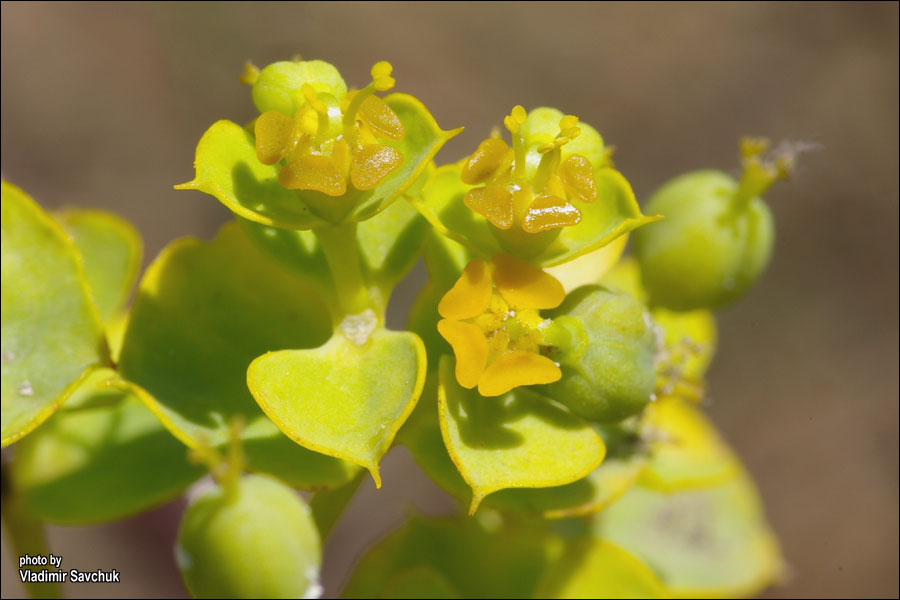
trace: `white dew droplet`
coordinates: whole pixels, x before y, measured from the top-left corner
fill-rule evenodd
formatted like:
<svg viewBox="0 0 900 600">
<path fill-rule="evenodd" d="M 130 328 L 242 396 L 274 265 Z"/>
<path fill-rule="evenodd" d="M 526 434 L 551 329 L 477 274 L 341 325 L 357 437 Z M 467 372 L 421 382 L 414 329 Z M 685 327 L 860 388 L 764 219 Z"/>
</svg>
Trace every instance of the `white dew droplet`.
<svg viewBox="0 0 900 600">
<path fill-rule="evenodd" d="M 25 396 L 29 397 L 34 395 L 34 388 L 29 380 L 25 380 L 21 385 L 17 393 L 21 396 Z"/>
</svg>

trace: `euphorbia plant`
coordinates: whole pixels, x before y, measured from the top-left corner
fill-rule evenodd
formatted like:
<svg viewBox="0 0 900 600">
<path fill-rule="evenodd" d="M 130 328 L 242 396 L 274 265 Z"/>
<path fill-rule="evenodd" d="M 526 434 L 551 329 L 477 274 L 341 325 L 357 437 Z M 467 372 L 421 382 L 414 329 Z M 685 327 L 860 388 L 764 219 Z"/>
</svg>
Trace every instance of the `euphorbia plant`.
<svg viewBox="0 0 900 600">
<path fill-rule="evenodd" d="M 755 593 L 778 577 L 780 558 L 749 475 L 698 407 L 717 340 L 712 310 L 737 298 L 760 276 L 771 254 L 772 218 L 759 195 L 788 170 L 789 155 L 769 159 L 759 141 L 744 143 L 745 172 L 739 182 L 712 170 L 685 175 L 660 188 L 644 216 L 597 129 L 555 109 L 514 107 L 502 120 L 509 138 L 496 131 L 456 164 L 434 165 L 435 154 L 458 130 L 444 131 L 416 97 L 394 92 L 391 65 L 379 61 L 362 89 L 350 90 L 335 67 L 322 61 L 288 61 L 243 71 L 259 114 L 245 125 L 219 120 L 199 140 L 193 180 L 175 187 L 210 193 L 235 214 L 212 241 L 176 240 L 150 264 L 128 306 L 140 261 L 140 240 L 132 227 L 105 212 L 74 210 L 49 216 L 20 189 L 3 182 L 2 445 L 16 443 L 3 508 L 10 528 L 21 551 L 37 551 L 38 521 L 95 524 L 137 513 L 176 496 L 208 472 L 214 482 L 192 496 L 174 553 L 189 590 L 197 597 L 285 597 L 317 594 L 321 544 L 367 470 L 380 488 L 379 461 L 395 442 L 406 445 L 422 469 L 466 508 L 453 520 L 413 518 L 364 557 L 343 592 L 347 597 L 512 597 L 729 596 Z M 385 312 L 392 290 L 421 256 L 431 277 L 410 311 L 407 332 L 386 329 Z M 631 231 L 635 231 L 636 257 L 621 257 Z"/>
</svg>

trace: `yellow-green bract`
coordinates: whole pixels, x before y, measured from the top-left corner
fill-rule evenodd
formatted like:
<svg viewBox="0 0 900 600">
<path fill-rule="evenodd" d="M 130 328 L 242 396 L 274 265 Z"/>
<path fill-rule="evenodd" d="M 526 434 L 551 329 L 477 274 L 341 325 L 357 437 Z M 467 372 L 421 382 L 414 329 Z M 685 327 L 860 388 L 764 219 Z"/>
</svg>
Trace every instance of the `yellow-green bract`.
<svg viewBox="0 0 900 600">
<path fill-rule="evenodd" d="M 109 362 L 108 350 L 99 313 L 93 302 L 81 257 L 75 245 L 55 222 L 20 189 L 3 181 L 2 186 L 2 446 L 10 444 L 26 435 L 51 415 L 89 374 L 92 369 Z"/>
</svg>

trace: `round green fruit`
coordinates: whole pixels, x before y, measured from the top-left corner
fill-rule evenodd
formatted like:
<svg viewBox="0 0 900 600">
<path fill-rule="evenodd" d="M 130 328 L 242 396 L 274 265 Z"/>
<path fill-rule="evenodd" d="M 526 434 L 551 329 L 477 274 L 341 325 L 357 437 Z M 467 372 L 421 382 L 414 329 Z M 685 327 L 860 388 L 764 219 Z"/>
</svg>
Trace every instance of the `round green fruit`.
<svg viewBox="0 0 900 600">
<path fill-rule="evenodd" d="M 735 300 L 757 281 L 769 263 L 774 240 L 774 222 L 769 208 L 760 197 L 744 198 L 740 196 L 738 183 L 727 174 L 717 171 L 700 171 L 680 176 L 666 184 L 653 195 L 646 208 L 648 214 L 662 214 L 664 219 L 636 230 L 633 235 L 635 255 L 640 263 L 643 283 L 649 296 L 650 304 L 678 311 L 721 307 Z"/>
<path fill-rule="evenodd" d="M 558 316 L 567 315 L 580 321 L 588 342 L 580 347 L 584 350 L 559 357 L 563 378 L 546 386 L 547 395 L 567 405 L 572 412 L 587 419 L 604 423 L 617 422 L 641 411 L 650 399 L 655 387 L 654 359 L 656 348 L 656 340 L 653 325 L 644 307 L 628 294 L 612 292 L 596 286 L 590 286 L 573 291 L 564 303 L 556 312 Z"/>
<path fill-rule="evenodd" d="M 272 478 L 260 475 L 245 475 L 231 486 L 214 485 L 197 495 L 189 504 L 181 523 L 176 550 L 176 559 L 188 590 L 196 598 L 288 598 L 317 597 L 318 579 L 321 556 L 319 536 L 309 508 L 292 489 Z"/>
</svg>

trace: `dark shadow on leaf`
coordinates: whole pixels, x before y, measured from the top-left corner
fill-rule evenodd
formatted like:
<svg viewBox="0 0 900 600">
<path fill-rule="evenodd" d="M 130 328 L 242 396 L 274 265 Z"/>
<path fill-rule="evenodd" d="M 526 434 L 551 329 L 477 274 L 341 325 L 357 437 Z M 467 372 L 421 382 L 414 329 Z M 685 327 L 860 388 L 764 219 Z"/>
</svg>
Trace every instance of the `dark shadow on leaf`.
<svg viewBox="0 0 900 600">
<path fill-rule="evenodd" d="M 235 198 L 240 205 L 256 213 L 273 220 L 308 223 L 311 225 L 319 221 L 297 192 L 282 187 L 276 178 L 272 178 L 261 180 L 257 178 L 246 161 L 242 161 L 232 167 L 231 174 Z"/>
<path fill-rule="evenodd" d="M 138 513 L 175 497 L 205 472 L 204 468 L 188 463 L 186 447 L 171 435 L 135 397 L 128 397 L 118 405 L 57 414 L 30 436 L 22 450 L 40 456 L 40 449 L 49 444 L 85 454 L 85 460 L 76 468 L 45 479 L 36 485 L 24 487 L 23 493 L 31 510 L 46 520 L 67 523 L 88 523 L 109 521 Z M 148 419 L 156 426 L 145 426 L 145 432 L 136 436 L 124 437 L 122 432 L 132 428 L 136 419 Z M 90 432 L 92 428 L 102 428 L 102 434 L 80 435 L 80 431 Z"/>
<path fill-rule="evenodd" d="M 332 488 L 348 482 L 359 468 L 344 461 L 312 451 L 300 446 L 279 432 L 271 436 L 245 440 L 243 444 L 244 452 L 253 468 L 273 475 L 296 487 L 310 491 L 315 491 Z M 303 481 L 316 481 L 316 486 L 303 485 Z"/>
</svg>

